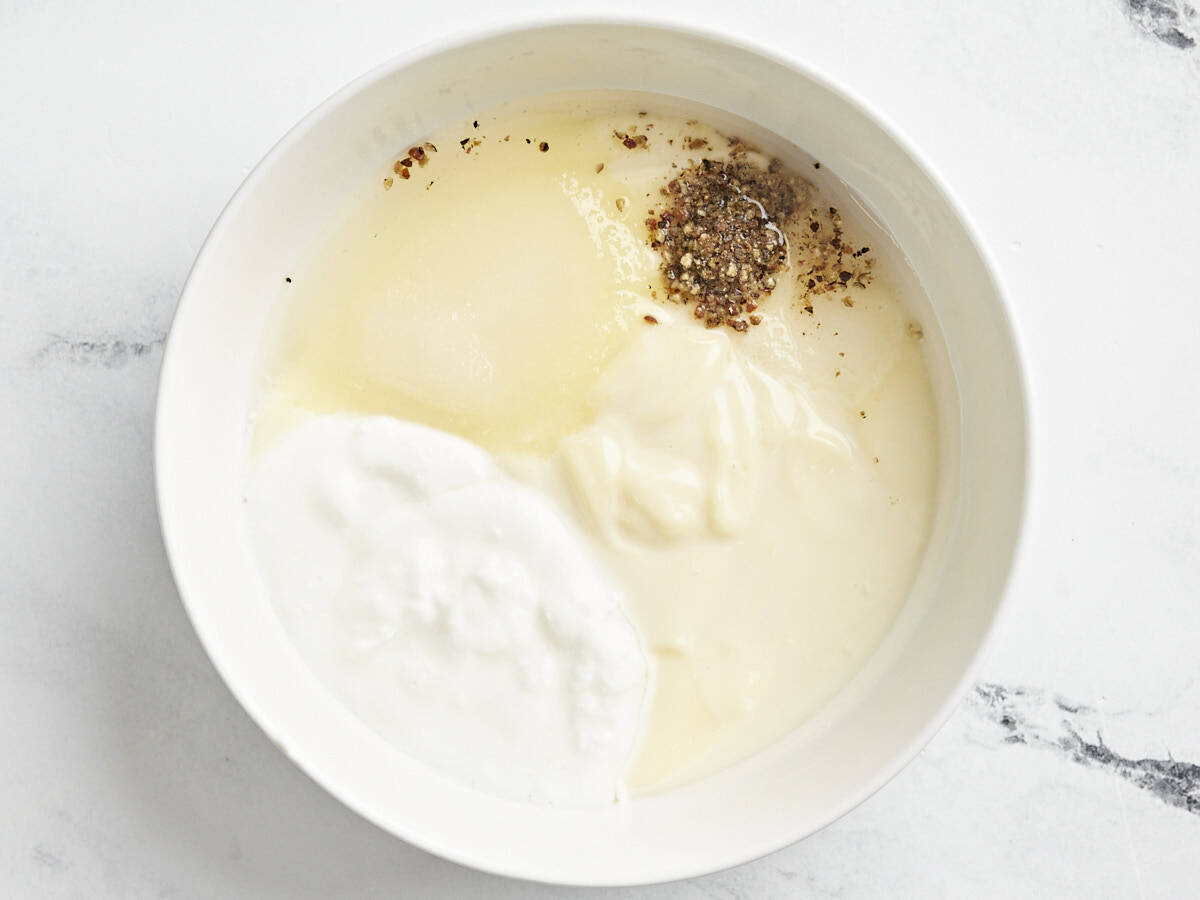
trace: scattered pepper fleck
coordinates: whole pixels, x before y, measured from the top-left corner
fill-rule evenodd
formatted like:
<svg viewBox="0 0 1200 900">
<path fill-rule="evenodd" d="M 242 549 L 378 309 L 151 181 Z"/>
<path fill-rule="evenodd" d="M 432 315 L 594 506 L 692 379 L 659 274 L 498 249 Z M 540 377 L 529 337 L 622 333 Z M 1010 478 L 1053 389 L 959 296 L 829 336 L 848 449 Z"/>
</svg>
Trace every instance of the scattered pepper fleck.
<svg viewBox="0 0 1200 900">
<path fill-rule="evenodd" d="M 643 316 L 644 321 L 650 324 L 655 325 L 659 323 L 659 320 L 653 315 L 648 314 Z"/>
<path fill-rule="evenodd" d="M 595 171 L 598 175 L 600 173 L 605 169 L 605 164 L 603 162 L 596 164 Z"/>
<path fill-rule="evenodd" d="M 547 152 L 550 148 L 549 142 L 543 141 L 539 145 L 539 150 L 542 152 Z"/>
<path fill-rule="evenodd" d="M 808 224 L 807 232 L 801 230 L 802 239 L 797 242 L 795 261 L 797 275 L 802 285 L 802 295 L 807 301 L 817 296 L 851 287 L 865 288 L 872 278 L 874 259 L 866 256 L 869 248 L 851 251 L 844 238 L 842 219 L 836 207 L 831 206 L 821 209 L 813 206 L 805 217 Z M 844 297 L 845 306 L 852 306 L 854 302 Z"/>
<path fill-rule="evenodd" d="M 646 135 L 642 134 L 634 134 L 632 128 L 629 132 L 623 132 L 614 130 L 613 134 L 615 139 L 622 143 L 627 149 L 648 149 L 648 139 Z"/>
</svg>

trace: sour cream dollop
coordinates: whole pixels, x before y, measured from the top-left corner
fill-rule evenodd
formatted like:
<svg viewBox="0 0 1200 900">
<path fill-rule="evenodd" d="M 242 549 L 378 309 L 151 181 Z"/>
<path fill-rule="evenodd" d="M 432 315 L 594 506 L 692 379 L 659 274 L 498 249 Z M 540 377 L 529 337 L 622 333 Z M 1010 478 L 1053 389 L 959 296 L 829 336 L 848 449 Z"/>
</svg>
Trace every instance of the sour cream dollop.
<svg viewBox="0 0 1200 900">
<path fill-rule="evenodd" d="M 508 477 L 485 451 L 469 442 L 425 426 L 386 417 L 338 414 L 314 417 L 278 439 L 254 460 L 246 490 L 251 536 L 274 607 L 304 658 L 324 684 L 368 725 L 405 752 L 485 791 L 514 799 L 559 805 L 596 805 L 619 799 L 639 738 L 652 667 L 615 584 L 548 498 Z"/>
</svg>

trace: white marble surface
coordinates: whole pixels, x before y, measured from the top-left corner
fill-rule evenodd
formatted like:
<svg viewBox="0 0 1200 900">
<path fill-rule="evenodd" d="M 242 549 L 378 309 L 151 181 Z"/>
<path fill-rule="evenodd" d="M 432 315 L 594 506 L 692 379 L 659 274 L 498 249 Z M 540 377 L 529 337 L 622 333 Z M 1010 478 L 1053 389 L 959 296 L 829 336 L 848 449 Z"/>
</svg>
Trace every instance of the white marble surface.
<svg viewBox="0 0 1200 900">
<path fill-rule="evenodd" d="M 1200 367 L 1200 251 L 1200 22 L 1175 0 L 1103 0 L 839 3 L 694 1 L 654 4 L 657 17 L 705 24 L 807 59 L 870 99 L 922 148 L 975 215 L 1011 289 L 1033 384 L 1037 449 L 1030 541 L 1013 580 L 1011 613 L 977 690 L 918 760 L 872 800 L 819 835 L 749 866 L 690 882 L 612 893 L 621 897 L 1188 897 L 1200 890 Z M 0 895 L 8 897 L 560 897 L 577 893 L 496 879 L 437 860 L 374 829 L 317 788 L 268 742 L 222 687 L 186 621 L 167 570 L 157 530 L 150 474 L 152 404 L 163 336 L 191 260 L 226 198 L 275 139 L 322 98 L 369 66 L 430 37 L 511 17 L 502 4 L 289 3 L 3 0 L 0 7 L 0 408 L 4 415 L 0 591 Z M 563 2 L 521 2 L 527 16 L 564 7 Z M 611 0 L 607 13 L 647 4 Z"/>
</svg>

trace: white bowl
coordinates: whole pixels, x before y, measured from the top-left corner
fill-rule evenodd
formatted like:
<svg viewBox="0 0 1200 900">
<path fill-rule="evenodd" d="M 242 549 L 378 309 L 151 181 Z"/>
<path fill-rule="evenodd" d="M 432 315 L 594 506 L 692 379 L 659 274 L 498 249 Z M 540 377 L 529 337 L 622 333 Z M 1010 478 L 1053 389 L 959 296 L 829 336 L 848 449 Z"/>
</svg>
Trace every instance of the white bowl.
<svg viewBox="0 0 1200 900">
<path fill-rule="evenodd" d="M 328 99 L 283 139 L 247 179 L 216 224 L 193 268 L 176 313 L 162 368 L 156 424 L 156 479 L 163 536 L 181 595 L 206 650 L 234 694 L 282 751 L 346 805 L 405 840 L 457 862 L 507 875 L 558 883 L 609 885 L 675 880 L 742 863 L 799 840 L 835 820 L 884 784 L 929 741 L 969 684 L 999 607 L 1018 537 L 1026 482 L 1026 416 L 1021 370 L 1004 302 L 991 267 L 959 209 L 913 151 L 858 100 L 794 63 L 708 35 L 642 24 L 560 23 L 427 48 L 385 65 Z M 390 155 L 436 127 L 515 97 L 557 90 L 598 87 L 650 90 L 703 102 L 749 118 L 804 148 L 843 178 L 903 247 L 927 290 L 932 309 L 920 311 L 938 376 L 943 468 L 935 532 L 911 598 L 884 644 L 850 686 L 806 726 L 752 759 L 698 782 L 611 808 L 562 810 L 516 804 L 474 792 L 394 750 L 338 703 L 306 668 L 271 610 L 251 556 L 240 498 L 256 349 L 282 278 L 347 192 Z"/>
</svg>

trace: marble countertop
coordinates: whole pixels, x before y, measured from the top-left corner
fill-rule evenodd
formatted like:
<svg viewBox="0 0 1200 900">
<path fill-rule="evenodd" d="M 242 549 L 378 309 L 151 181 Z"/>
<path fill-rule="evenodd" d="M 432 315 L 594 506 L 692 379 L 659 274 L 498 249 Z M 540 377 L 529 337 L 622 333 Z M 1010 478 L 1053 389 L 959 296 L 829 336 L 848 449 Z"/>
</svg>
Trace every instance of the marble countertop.
<svg viewBox="0 0 1200 900">
<path fill-rule="evenodd" d="M 743 36 L 827 71 L 878 106 L 923 150 L 975 216 L 1010 288 L 1032 383 L 1036 448 L 1029 542 L 1012 581 L 1012 608 L 980 681 L 948 724 L 913 764 L 867 803 L 813 838 L 745 867 L 688 882 L 612 893 L 613 897 L 1194 897 L 1200 877 L 1200 325 L 1200 16 L 1183 0 L 1103 0 L 838 3 L 694 0 L 653 4 L 653 15 Z M 391 838 L 328 797 L 275 749 L 229 695 L 204 655 L 177 599 L 159 539 L 150 472 L 154 387 L 166 328 L 189 265 L 226 198 L 279 135 L 325 96 L 373 64 L 436 35 L 512 20 L 501 5 L 466 0 L 451 17 L 438 4 L 234 2 L 192 4 L 10 0 L 0 5 L 0 402 L 4 415 L 0 592 L 0 893 L 9 897 L 566 897 L 589 894 L 501 880 L 449 864 Z M 523 0 L 521 17 L 590 8 L 560 0 Z M 646 3 L 609 0 L 604 12 L 637 11 Z"/>
</svg>

